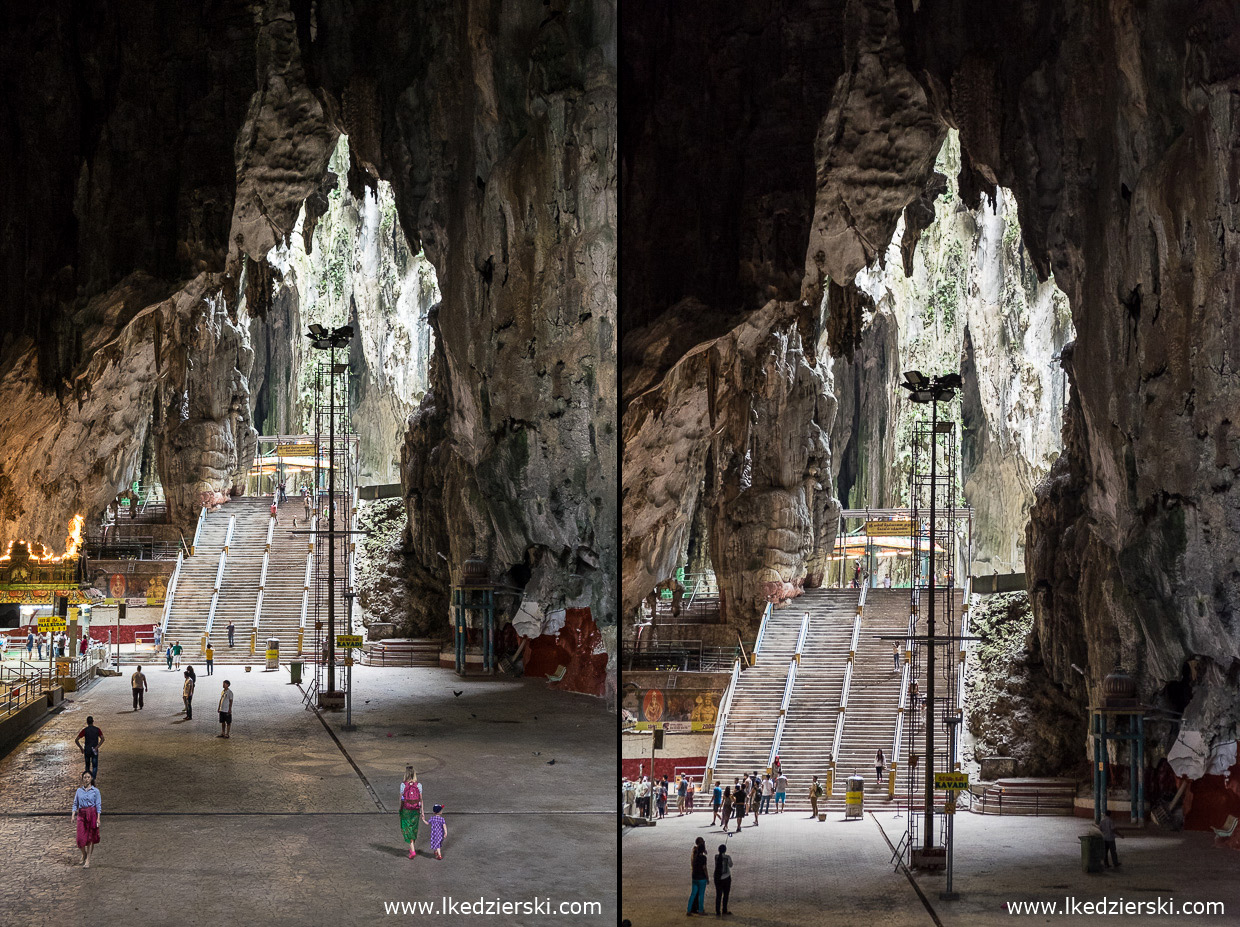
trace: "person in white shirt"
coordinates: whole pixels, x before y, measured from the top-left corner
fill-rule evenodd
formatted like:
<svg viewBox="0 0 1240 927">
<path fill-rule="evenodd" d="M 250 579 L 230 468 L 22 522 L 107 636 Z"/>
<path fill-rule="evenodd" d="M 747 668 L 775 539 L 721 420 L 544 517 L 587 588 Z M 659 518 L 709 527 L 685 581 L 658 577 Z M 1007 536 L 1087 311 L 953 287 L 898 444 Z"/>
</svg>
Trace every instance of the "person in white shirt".
<svg viewBox="0 0 1240 927">
<path fill-rule="evenodd" d="M 218 707 L 221 730 L 220 738 L 229 738 L 232 719 L 233 693 L 228 680 L 224 680 Z"/>
</svg>

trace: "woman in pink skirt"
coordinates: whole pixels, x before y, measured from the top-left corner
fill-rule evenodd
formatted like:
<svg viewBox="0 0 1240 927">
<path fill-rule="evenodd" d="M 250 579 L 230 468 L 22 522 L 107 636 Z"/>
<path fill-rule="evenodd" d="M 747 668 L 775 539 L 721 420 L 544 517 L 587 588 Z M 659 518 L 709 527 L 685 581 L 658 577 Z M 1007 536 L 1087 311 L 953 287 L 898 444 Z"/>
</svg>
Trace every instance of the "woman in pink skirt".
<svg viewBox="0 0 1240 927">
<path fill-rule="evenodd" d="M 101 813 L 101 795 L 98 789 L 94 786 L 89 772 L 84 772 L 81 777 L 82 785 L 76 790 L 72 806 L 71 819 L 76 823 L 77 835 L 77 844 L 82 852 L 82 865 L 88 869 L 93 848 L 99 841 L 99 820 Z"/>
</svg>

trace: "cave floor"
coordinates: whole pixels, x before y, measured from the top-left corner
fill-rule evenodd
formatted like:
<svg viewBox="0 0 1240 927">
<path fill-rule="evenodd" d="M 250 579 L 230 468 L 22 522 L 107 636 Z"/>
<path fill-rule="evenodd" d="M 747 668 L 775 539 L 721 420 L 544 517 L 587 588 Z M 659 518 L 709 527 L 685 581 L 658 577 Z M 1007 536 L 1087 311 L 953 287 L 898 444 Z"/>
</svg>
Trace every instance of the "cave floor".
<svg viewBox="0 0 1240 927">
<path fill-rule="evenodd" d="M 345 733 L 343 713 L 326 716 L 340 747 L 290 683 L 287 671 L 246 673 L 232 666 L 209 677 L 200 672 L 192 722 L 181 719 L 181 674 L 152 668 L 145 709 L 133 712 L 128 676 L 100 679 L 0 761 L 0 923 L 36 927 L 96 923 L 142 925 L 361 925 L 384 919 L 384 902 L 507 901 L 599 902 L 601 913 L 573 918 L 579 924 L 616 922 L 614 787 L 617 751 L 614 715 L 597 699 L 547 690 L 542 680 L 463 680 L 440 669 L 355 668 L 354 721 L 358 730 Z M 72 741 L 90 713 L 104 733 L 98 781 L 102 794 L 101 840 L 89 869 L 82 869 L 68 813 L 83 761 Z M 429 804 L 443 803 L 449 832 L 441 862 L 429 852 L 429 828 L 422 828 L 417 859 L 409 860 L 398 822 L 399 788 L 407 762 L 415 765 Z M 544 924 L 564 917 L 536 914 L 404 916 L 425 922 Z M 220 739 L 215 707 L 224 677 L 236 691 L 232 738 Z"/>
<path fill-rule="evenodd" d="M 1098 924 L 1097 914 L 1063 913 L 1069 895 L 1077 902 L 1150 902 L 1175 900 L 1176 913 L 1103 916 L 1106 923 L 1172 924 L 1186 922 L 1179 905 L 1188 902 L 1224 902 L 1226 915 L 1193 916 L 1190 923 L 1210 925 L 1234 924 L 1240 896 L 1235 874 L 1240 854 L 1212 847 L 1210 833 L 1131 833 L 1117 843 L 1122 868 L 1089 875 L 1081 871 L 1078 836 L 1091 830 L 1088 820 L 1065 817 L 1021 818 L 960 814 L 956 826 L 955 902 L 939 899 L 946 878 L 941 874 L 917 874 L 918 884 L 935 912 L 933 918 L 904 874 L 891 870 L 891 851 L 879 828 L 898 844 L 906 819 L 883 811 L 846 823 L 838 812 L 820 824 L 799 811 L 762 817 L 757 829 L 749 825 L 727 841 L 733 864 L 730 922 L 738 925 L 865 924 L 979 927 L 1008 920 L 1007 902 L 1058 902 L 1059 914 L 1026 915 L 1019 920 L 1070 925 Z M 689 860 L 694 837 L 704 836 L 712 864 L 723 835 L 706 811 L 678 818 L 673 813 L 654 827 L 626 829 L 623 836 L 622 916 L 637 924 L 674 923 L 684 919 L 690 887 Z M 714 918 L 714 884 L 706 890 L 706 913 Z"/>
</svg>

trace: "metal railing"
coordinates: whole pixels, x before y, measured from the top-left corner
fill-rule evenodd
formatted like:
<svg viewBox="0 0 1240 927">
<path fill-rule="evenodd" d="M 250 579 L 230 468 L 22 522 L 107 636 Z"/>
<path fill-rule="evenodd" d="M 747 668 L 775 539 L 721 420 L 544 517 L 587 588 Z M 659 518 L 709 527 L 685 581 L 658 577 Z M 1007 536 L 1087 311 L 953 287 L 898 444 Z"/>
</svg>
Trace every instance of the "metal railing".
<svg viewBox="0 0 1240 927">
<path fill-rule="evenodd" d="M 708 758 L 707 767 L 707 774 L 708 780 L 713 779 L 713 772 L 716 765 L 719 751 L 726 726 L 728 715 L 741 672 L 742 659 L 738 657 L 733 665 L 732 676 L 716 716 L 716 723 Z"/>
<path fill-rule="evenodd" d="M 220 591 L 222 584 L 228 552 L 234 532 L 236 517 L 231 515 L 225 538 L 224 546 L 221 551 L 205 628 L 205 638 L 209 638 L 213 628 L 213 623 L 219 600 Z"/>
<path fill-rule="evenodd" d="M 653 642 L 647 649 L 631 656 L 628 662 L 628 670 L 700 672 L 721 672 L 727 670 L 740 653 L 740 647 L 710 647 L 703 645 L 702 640 L 686 639 Z"/>
<path fill-rule="evenodd" d="M 16 667 L 8 666 L 0 667 L 0 719 L 24 708 L 31 703 L 45 697 L 47 691 L 54 686 L 52 671 L 49 667 L 30 663 L 21 659 Z"/>
<path fill-rule="evenodd" d="M 798 660 L 795 655 L 789 662 L 789 667 L 776 725 L 766 766 L 768 771 L 773 767 L 775 758 L 778 754 L 786 721 L 786 715 L 794 687 L 798 666 Z"/>
<path fill-rule="evenodd" d="M 902 650 L 902 663 L 896 714 L 896 721 L 890 757 L 891 757 L 888 787 L 890 797 L 894 797 L 896 771 L 902 744 L 904 723 L 907 712 L 917 706 L 910 706 L 908 698 L 909 682 L 912 671 L 911 653 L 915 634 L 918 613 L 915 605 L 911 605 L 904 646 Z"/>
<path fill-rule="evenodd" d="M 773 604 L 768 602 L 764 611 L 757 637 L 752 650 L 752 663 L 756 665 L 758 656 L 760 651 L 773 609 Z"/>
<path fill-rule="evenodd" d="M 169 619 L 181 569 L 184 559 L 184 553 L 178 555 L 177 563 L 169 583 L 165 598 L 165 602 L 160 625 L 160 632 L 161 638 L 166 633 L 167 625 Z"/>
<path fill-rule="evenodd" d="M 204 505 L 201 509 L 193 539 L 190 545 L 190 555 L 193 555 L 201 535 L 207 512 L 207 507 Z"/>
<path fill-rule="evenodd" d="M 834 769 L 834 765 L 838 760 L 845 722 L 848 699 L 859 640 L 861 620 L 868 586 L 862 584 L 860 588 L 844 678 L 842 685 L 840 705 L 838 709 L 830 756 L 831 768 Z M 831 779 L 831 788 L 828 792 L 828 798 L 833 791 L 834 779 L 832 774 Z"/>
<path fill-rule="evenodd" d="M 303 592 L 299 625 L 300 630 L 304 635 L 309 604 L 309 597 L 311 586 L 315 540 L 315 532 L 317 528 L 318 514 L 311 516 L 309 540 L 303 586 Z"/>
<path fill-rule="evenodd" d="M 260 579 L 253 620 L 253 630 L 256 637 L 260 623 L 266 580 L 269 564 L 270 551 L 276 519 L 270 517 L 261 568 Z"/>
</svg>

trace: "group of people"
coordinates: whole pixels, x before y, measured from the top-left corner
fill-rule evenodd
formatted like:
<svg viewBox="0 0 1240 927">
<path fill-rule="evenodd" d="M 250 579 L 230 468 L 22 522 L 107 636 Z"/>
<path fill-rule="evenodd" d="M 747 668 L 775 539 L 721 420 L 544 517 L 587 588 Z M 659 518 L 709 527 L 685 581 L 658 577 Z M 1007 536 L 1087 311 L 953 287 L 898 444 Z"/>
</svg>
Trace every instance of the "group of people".
<svg viewBox="0 0 1240 927">
<path fill-rule="evenodd" d="M 228 680 L 224 680 L 220 697 L 217 707 L 221 732 L 217 737 L 230 739 L 234 693 Z M 139 664 L 131 676 L 131 685 L 134 711 L 144 710 L 145 695 L 150 690 L 147 677 Z M 187 666 L 183 676 L 182 695 L 184 706 L 183 713 L 186 721 L 193 720 L 192 710 L 193 700 L 196 689 L 196 674 L 192 666 Z"/>
<path fill-rule="evenodd" d="M 446 822 L 442 813 L 445 807 L 441 804 L 433 804 L 431 817 L 427 819 L 423 812 L 423 800 L 422 789 L 412 765 L 407 765 L 400 793 L 400 823 L 403 837 L 409 844 L 409 858 L 413 860 L 417 855 L 415 846 L 421 823 L 431 827 L 431 847 L 436 859 L 443 859 L 442 851 L 447 832 Z"/>
<path fill-rule="evenodd" d="M 46 645 L 49 649 L 49 656 L 65 657 L 68 653 L 69 643 L 69 636 L 65 631 L 55 635 L 48 631 Z M 27 660 L 33 659 L 37 648 L 37 660 L 43 660 L 44 634 L 36 634 L 33 629 L 28 632 L 26 641 Z M 91 644 L 89 634 L 84 634 L 80 640 L 79 649 L 79 654 L 86 654 Z"/>
<path fill-rule="evenodd" d="M 733 785 L 724 787 L 716 783 L 712 796 L 712 824 L 718 820 L 726 834 L 731 820 L 736 819 L 736 833 L 740 832 L 745 817 L 748 813 L 753 819 L 753 827 L 758 825 L 758 814 L 771 814 L 773 805 L 775 814 L 785 811 L 788 786 L 788 778 L 780 766 L 776 765 L 770 774 L 761 775 L 757 773 L 735 778 Z"/>
<path fill-rule="evenodd" d="M 687 915 L 705 915 L 705 895 L 708 882 L 708 852 L 706 848 L 704 838 L 698 836 L 695 840 L 691 858 L 691 890 L 688 903 Z M 725 844 L 720 844 L 714 860 L 713 875 L 715 890 L 715 916 L 730 915 L 734 913 L 727 908 L 732 884 L 732 861 Z"/>
</svg>

